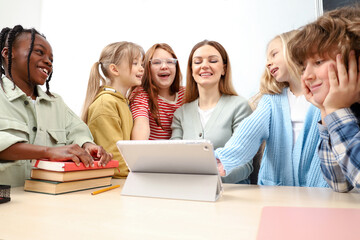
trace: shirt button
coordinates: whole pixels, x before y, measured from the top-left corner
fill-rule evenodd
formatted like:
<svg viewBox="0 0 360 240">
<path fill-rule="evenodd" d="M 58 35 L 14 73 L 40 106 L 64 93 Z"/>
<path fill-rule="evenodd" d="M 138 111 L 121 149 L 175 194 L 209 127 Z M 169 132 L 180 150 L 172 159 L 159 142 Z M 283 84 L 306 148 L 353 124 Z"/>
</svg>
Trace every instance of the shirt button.
<svg viewBox="0 0 360 240">
<path fill-rule="evenodd" d="M 202 133 L 199 133 L 199 137 L 202 137 Z"/>
<path fill-rule="evenodd" d="M 33 127 L 32 129 L 35 133 L 37 131 L 37 127 Z"/>
<path fill-rule="evenodd" d="M 29 103 L 29 101 L 25 100 L 24 103 L 26 105 L 30 104 Z"/>
</svg>

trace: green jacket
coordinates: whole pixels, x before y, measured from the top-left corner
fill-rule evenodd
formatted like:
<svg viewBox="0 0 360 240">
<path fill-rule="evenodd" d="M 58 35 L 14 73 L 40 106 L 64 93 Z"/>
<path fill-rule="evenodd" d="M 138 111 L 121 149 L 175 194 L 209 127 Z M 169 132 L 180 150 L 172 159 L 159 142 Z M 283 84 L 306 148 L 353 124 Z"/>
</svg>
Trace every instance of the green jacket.
<svg viewBox="0 0 360 240">
<path fill-rule="evenodd" d="M 48 96 L 38 85 L 37 90 L 39 96 L 34 101 L 25 94 L 21 89 L 14 85 L 12 81 L 5 77 L 2 77 L 4 90 L 0 88 L 0 151 L 4 150 L 16 143 L 26 143 L 51 147 L 56 146 L 61 146 L 73 144 L 77 144 L 80 146 L 87 142 L 94 142 L 89 130 L 85 123 L 64 103 L 61 97 L 53 93 L 54 97 Z M 0 184 L 7 184 L 14 187 L 23 185 L 25 180 L 30 177 L 31 166 L 29 160 L 9 161 L 2 160 L 0 163 Z"/>
</svg>

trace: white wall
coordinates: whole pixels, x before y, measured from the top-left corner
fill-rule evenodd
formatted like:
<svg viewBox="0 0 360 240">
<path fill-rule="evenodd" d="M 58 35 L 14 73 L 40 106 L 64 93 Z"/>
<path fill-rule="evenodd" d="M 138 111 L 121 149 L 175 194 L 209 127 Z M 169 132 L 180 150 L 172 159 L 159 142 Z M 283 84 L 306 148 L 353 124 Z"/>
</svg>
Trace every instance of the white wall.
<svg viewBox="0 0 360 240">
<path fill-rule="evenodd" d="M 0 0 L 0 7 L 1 11 L 0 16 L 0 29 L 7 27 L 12 27 L 18 24 L 20 24 L 27 28 L 34 27 L 40 29 L 41 24 L 41 20 L 42 0 Z"/>
<path fill-rule="evenodd" d="M 132 41 L 141 45 L 145 51 L 153 44 L 159 42 L 165 42 L 172 46 L 179 59 L 184 79 L 186 74 L 186 65 L 189 52 L 196 43 L 205 39 L 218 41 L 226 48 L 230 56 L 233 72 L 233 80 L 237 92 L 247 98 L 258 92 L 259 80 L 264 68 L 266 46 L 269 40 L 279 33 L 297 28 L 315 19 L 316 13 L 316 0 L 248 0 L 184 0 L 180 1 L 162 0 L 64 0 L 60 1 L 46 0 L 0 0 L 0 10 L 11 2 L 10 13 L 4 10 L 0 17 L 1 28 L 7 25 L 13 26 L 18 21 L 26 26 L 33 25 L 46 35 L 53 48 L 54 56 L 54 74 L 50 86 L 52 91 L 59 93 L 76 113 L 80 114 L 85 95 L 87 83 L 91 65 L 97 61 L 103 47 L 109 43 L 123 40 Z M 12 21 L 3 21 L 4 11 Z"/>
</svg>

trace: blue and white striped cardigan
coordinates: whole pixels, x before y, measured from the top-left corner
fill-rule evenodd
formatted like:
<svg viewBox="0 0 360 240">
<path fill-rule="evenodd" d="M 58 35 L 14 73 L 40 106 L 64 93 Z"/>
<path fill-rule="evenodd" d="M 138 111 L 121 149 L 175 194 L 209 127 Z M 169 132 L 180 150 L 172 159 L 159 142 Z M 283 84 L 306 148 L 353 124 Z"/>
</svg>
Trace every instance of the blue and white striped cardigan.
<svg viewBox="0 0 360 240">
<path fill-rule="evenodd" d="M 320 161 L 317 154 L 317 150 L 320 140 L 318 126 L 317 124 L 320 119 L 320 110 L 313 106 L 310 106 L 305 119 L 304 126 L 293 147 L 293 136 L 289 104 L 287 96 L 287 87 L 280 94 L 272 95 L 264 95 L 260 101 L 256 110 L 248 117 L 241 122 L 233 135 L 223 148 L 216 149 L 215 156 L 220 159 L 227 173 L 233 175 L 235 183 L 241 181 L 241 176 L 247 176 L 243 171 L 247 169 L 240 166 L 252 161 L 263 140 L 267 141 L 264 152 L 258 177 L 258 185 L 276 185 L 295 186 L 318 187 L 329 187 L 322 175 L 320 168 Z"/>
</svg>

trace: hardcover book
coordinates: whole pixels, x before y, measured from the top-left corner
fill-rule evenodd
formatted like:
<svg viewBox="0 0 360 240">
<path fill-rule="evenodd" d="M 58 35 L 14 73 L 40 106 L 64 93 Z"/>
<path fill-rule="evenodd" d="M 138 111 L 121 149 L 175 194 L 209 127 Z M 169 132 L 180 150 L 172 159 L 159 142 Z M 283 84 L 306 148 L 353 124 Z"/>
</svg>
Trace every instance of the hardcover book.
<svg viewBox="0 0 360 240">
<path fill-rule="evenodd" d="M 103 177 L 110 176 L 114 175 L 114 169 L 112 168 L 105 168 L 101 169 L 95 169 L 89 170 L 73 171 L 65 172 L 51 171 L 40 169 L 32 169 L 31 174 L 31 178 L 34 179 L 47 180 L 51 181 L 64 182 L 87 179 Z"/>
<path fill-rule="evenodd" d="M 100 187 L 110 186 L 112 177 L 104 177 L 100 178 L 90 179 L 85 180 L 66 182 L 60 182 L 31 179 L 25 180 L 24 190 L 27 191 L 43 193 L 55 195 L 60 194 L 90 189 Z"/>
<path fill-rule="evenodd" d="M 94 161 L 94 166 L 92 167 L 87 167 L 82 163 L 78 166 L 72 161 L 59 161 L 39 160 L 32 160 L 31 162 L 32 166 L 41 169 L 53 171 L 67 172 L 70 171 L 91 170 L 94 169 L 115 168 L 118 168 L 119 163 L 117 160 L 113 160 L 109 161 L 105 167 L 100 166 L 98 165 L 99 161 Z"/>
</svg>

